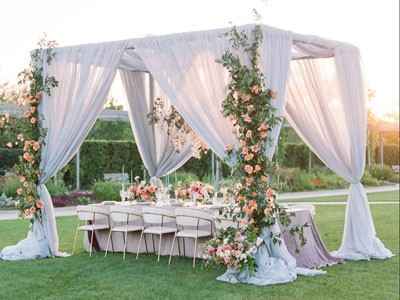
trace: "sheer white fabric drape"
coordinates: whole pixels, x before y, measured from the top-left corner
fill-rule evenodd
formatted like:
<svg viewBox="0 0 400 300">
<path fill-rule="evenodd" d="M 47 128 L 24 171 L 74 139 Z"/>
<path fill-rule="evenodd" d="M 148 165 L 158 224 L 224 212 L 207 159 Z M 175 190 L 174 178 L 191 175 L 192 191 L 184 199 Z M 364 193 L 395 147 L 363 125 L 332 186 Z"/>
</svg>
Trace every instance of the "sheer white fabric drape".
<svg viewBox="0 0 400 300">
<path fill-rule="evenodd" d="M 134 72 L 123 70 L 119 71 L 127 96 L 129 117 L 131 125 L 142 160 L 151 177 L 155 177 L 159 178 L 168 174 L 179 168 L 188 160 L 192 157 L 192 144 L 188 142 L 178 153 L 172 145 L 168 135 L 166 126 L 160 126 L 160 124 L 150 124 L 147 116 L 151 111 L 155 97 L 160 97 L 166 101 L 167 97 L 160 89 L 148 73 L 140 72 Z"/>
<path fill-rule="evenodd" d="M 335 58 L 325 59 L 300 60 L 291 62 L 291 66 L 287 93 L 286 118 L 299 135 L 327 166 L 351 184 L 347 207 L 344 234 L 342 244 L 336 255 L 343 258 L 351 259 L 385 258 L 391 256 L 391 252 L 387 250 L 376 236 L 375 230 L 365 191 L 360 181 L 364 170 L 365 162 L 366 132 L 367 112 L 364 87 L 362 81 L 359 56 L 357 49 L 346 46 L 344 48 L 338 47 L 335 51 Z"/>
<path fill-rule="evenodd" d="M 224 158 L 225 154 L 225 146 L 229 144 L 237 144 L 237 140 L 233 132 L 233 125 L 221 114 L 221 104 L 227 93 L 226 88 L 229 81 L 229 76 L 225 68 L 216 62 L 230 46 L 230 42 L 222 35 L 225 31 L 216 31 L 188 34 L 174 35 L 173 39 L 169 37 L 159 38 L 148 38 L 135 44 L 135 50 L 143 61 L 146 68 L 153 76 L 173 104 L 193 129 L 210 147 L 219 157 Z M 285 101 L 285 87 L 291 54 L 292 38 L 290 32 L 263 27 L 264 35 L 261 56 L 262 69 L 266 77 L 266 84 L 278 93 L 278 97 L 275 101 L 278 116 L 282 114 Z M 267 154 L 272 157 L 280 130 L 280 124 L 272 131 L 272 138 L 273 142 Z M 243 27 L 244 30 L 250 31 L 253 27 Z"/>
<path fill-rule="evenodd" d="M 47 129 L 42 151 L 40 184 L 37 189 L 44 206 L 42 223 L 35 221 L 32 230 L 26 239 L 18 244 L 7 249 L 7 256 L 3 254 L 1 258 L 6 259 L 18 256 L 18 259 L 31 259 L 34 251 L 35 257 L 45 257 L 51 255 L 55 256 L 62 255 L 59 251 L 59 242 L 54 211 L 51 199 L 45 185 L 46 181 L 69 162 L 78 150 L 103 108 L 105 100 L 116 72 L 116 67 L 125 48 L 125 43 L 110 43 L 102 45 L 62 48 L 57 51 L 55 58 L 50 66 L 45 65 L 45 73 L 56 78 L 60 85 L 52 91 L 52 96 L 44 96 L 39 108 L 43 127 Z M 26 247 L 26 245 L 38 245 L 42 247 Z M 43 246 L 44 242 L 48 247 Z"/>
</svg>

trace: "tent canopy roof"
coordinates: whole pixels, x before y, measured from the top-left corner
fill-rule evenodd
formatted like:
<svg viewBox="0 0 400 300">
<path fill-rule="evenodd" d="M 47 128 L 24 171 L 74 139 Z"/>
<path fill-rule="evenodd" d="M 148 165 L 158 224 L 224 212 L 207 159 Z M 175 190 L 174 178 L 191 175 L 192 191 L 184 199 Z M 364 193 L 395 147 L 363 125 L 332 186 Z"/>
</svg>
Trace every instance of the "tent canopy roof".
<svg viewBox="0 0 400 300">
<path fill-rule="evenodd" d="M 272 27 L 262 24 L 248 24 L 246 25 L 236 26 L 240 30 L 249 31 L 257 25 L 261 26 L 264 34 L 267 33 L 271 34 L 276 33 L 286 33 L 291 36 L 293 45 L 292 48 L 292 59 L 315 58 L 324 58 L 333 57 L 335 49 L 339 47 L 347 50 L 358 51 L 356 47 L 348 43 L 331 40 L 312 35 L 304 35 Z M 228 32 L 232 28 L 221 28 L 202 31 L 196 31 L 154 36 L 115 41 L 96 43 L 85 44 L 55 48 L 59 51 L 66 51 L 79 48 L 83 49 L 89 47 L 100 47 L 110 45 L 110 46 L 122 43 L 126 44 L 126 53 L 129 53 L 130 59 L 136 55 L 139 63 L 140 57 L 135 54 L 134 51 L 136 45 L 145 44 L 150 41 L 155 41 L 170 40 L 171 42 L 186 41 L 195 41 L 200 37 L 217 38 L 221 38 L 224 33 Z"/>
</svg>

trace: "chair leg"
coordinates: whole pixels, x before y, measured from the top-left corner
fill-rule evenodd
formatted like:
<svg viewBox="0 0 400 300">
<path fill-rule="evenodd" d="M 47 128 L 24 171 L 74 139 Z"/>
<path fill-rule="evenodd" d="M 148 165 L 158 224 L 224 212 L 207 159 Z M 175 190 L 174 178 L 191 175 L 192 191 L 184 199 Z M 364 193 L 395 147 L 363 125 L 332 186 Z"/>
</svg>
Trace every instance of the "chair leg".
<svg viewBox="0 0 400 300">
<path fill-rule="evenodd" d="M 107 241 L 106 249 L 104 258 L 105 257 L 107 256 L 109 246 L 112 233 L 112 230 L 110 229 Z"/>
<path fill-rule="evenodd" d="M 155 251 L 155 245 L 154 240 L 154 236 L 155 235 L 151 234 L 152 242 L 153 250 L 153 254 Z"/>
<path fill-rule="evenodd" d="M 90 256 L 92 256 L 93 248 L 94 231 L 95 230 L 91 230 L 91 234 L 90 249 Z"/>
<path fill-rule="evenodd" d="M 149 253 L 146 239 L 146 236 L 144 236 L 144 240 L 146 252 L 147 255 Z"/>
<path fill-rule="evenodd" d="M 80 227 L 76 226 L 78 227 L 76 228 L 73 242 L 72 255 L 74 254 L 76 245 L 76 242 L 79 231 L 78 228 Z"/>
<path fill-rule="evenodd" d="M 177 238 L 178 250 L 179 258 L 181 255 L 180 244 L 180 240 L 181 239 Z"/>
<path fill-rule="evenodd" d="M 124 242 L 125 240 L 124 246 L 123 259 L 124 261 L 126 256 L 127 242 L 127 231 L 125 231 L 125 237 Z"/>
<path fill-rule="evenodd" d="M 169 266 L 171 264 L 172 254 L 173 251 L 176 238 L 176 234 L 175 232 L 174 237 L 172 243 L 172 245 L 170 250 L 169 263 L 168 261 Z M 178 243 L 179 245 L 179 240 Z"/>
<path fill-rule="evenodd" d="M 144 232 L 142 230 L 141 233 L 139 241 L 137 250 L 136 259 L 138 259 L 140 249 L 141 243 L 143 236 Z"/>
<path fill-rule="evenodd" d="M 193 268 L 195 268 L 195 264 L 197 251 L 197 238 L 195 238 L 194 250 L 193 263 Z"/>
<path fill-rule="evenodd" d="M 162 241 L 162 234 L 160 234 L 159 244 L 158 255 L 157 262 L 161 261 L 160 260 L 161 247 Z"/>
</svg>

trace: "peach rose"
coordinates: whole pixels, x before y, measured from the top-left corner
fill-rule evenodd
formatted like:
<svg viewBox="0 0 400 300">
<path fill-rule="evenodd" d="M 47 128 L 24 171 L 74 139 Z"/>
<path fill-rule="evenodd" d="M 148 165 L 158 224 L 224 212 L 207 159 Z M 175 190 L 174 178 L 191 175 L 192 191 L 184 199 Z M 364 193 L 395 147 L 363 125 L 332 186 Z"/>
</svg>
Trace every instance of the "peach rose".
<svg viewBox="0 0 400 300">
<path fill-rule="evenodd" d="M 20 176 L 19 179 L 21 183 L 25 182 L 26 180 L 27 179 L 23 176 Z"/>
<path fill-rule="evenodd" d="M 12 148 L 13 146 L 14 145 L 10 142 L 9 142 L 5 145 L 9 148 Z"/>
<path fill-rule="evenodd" d="M 250 165 L 245 165 L 244 169 L 246 173 L 251 174 L 253 173 L 253 167 Z"/>
<path fill-rule="evenodd" d="M 241 98 L 243 101 L 243 102 L 247 102 L 251 100 L 251 95 L 245 94 L 243 94 L 242 93 Z"/>
<path fill-rule="evenodd" d="M 33 143 L 32 147 L 34 151 L 38 151 L 40 148 L 40 143 L 36 141 L 36 142 Z"/>
<path fill-rule="evenodd" d="M 252 120 L 248 114 L 244 114 L 243 116 L 242 114 L 242 117 L 244 121 L 244 122 L 249 123 L 253 122 L 252 121 Z"/>
<path fill-rule="evenodd" d="M 28 152 L 25 152 L 23 155 L 23 157 L 26 161 L 31 162 L 32 162 L 33 158 Z"/>
<path fill-rule="evenodd" d="M 264 122 L 259 126 L 258 131 L 264 131 L 268 130 L 268 125 Z"/>
<path fill-rule="evenodd" d="M 33 116 L 30 120 L 31 125 L 32 124 L 35 124 L 37 121 L 38 120 L 34 117 Z"/>
<path fill-rule="evenodd" d="M 260 93 L 261 89 L 259 85 L 253 85 L 250 89 L 251 93 L 255 94 L 253 95 L 258 95 Z"/>
<path fill-rule="evenodd" d="M 38 209 L 42 209 L 44 206 L 44 205 L 43 201 L 40 200 L 36 202 L 36 206 Z"/>
<path fill-rule="evenodd" d="M 23 189 L 22 188 L 18 188 L 16 191 L 17 195 L 22 195 L 23 193 Z"/>
<path fill-rule="evenodd" d="M 244 161 L 249 161 L 253 159 L 254 158 L 254 154 L 250 153 L 246 155 L 245 155 L 244 159 L 246 160 Z"/>
<path fill-rule="evenodd" d="M 256 172 L 259 172 L 261 170 L 261 166 L 257 164 L 254 168 L 255 173 Z"/>
</svg>

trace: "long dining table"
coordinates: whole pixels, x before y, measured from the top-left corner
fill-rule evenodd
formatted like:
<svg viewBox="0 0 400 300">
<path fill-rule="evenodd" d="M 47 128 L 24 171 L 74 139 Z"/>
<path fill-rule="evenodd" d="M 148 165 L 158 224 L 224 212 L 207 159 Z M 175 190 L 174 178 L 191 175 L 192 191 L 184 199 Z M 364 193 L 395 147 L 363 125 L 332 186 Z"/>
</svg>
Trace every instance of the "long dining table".
<svg viewBox="0 0 400 300">
<path fill-rule="evenodd" d="M 318 230 L 313 218 L 315 211 L 314 206 L 290 206 L 287 211 L 295 213 L 291 217 L 291 226 L 295 226 L 307 224 L 303 231 L 306 239 L 306 243 L 303 247 L 298 238 L 294 235 L 290 234 L 288 228 L 281 227 L 283 233 L 282 236 L 289 251 L 296 259 L 298 267 L 313 268 L 318 268 L 343 262 L 340 258 L 333 257 L 328 251 L 320 237 Z M 190 209 L 198 209 L 208 213 L 214 218 L 213 227 L 214 231 L 234 224 L 233 222 L 221 216 L 221 211 L 225 205 L 222 204 L 189 205 Z M 172 256 L 182 255 L 188 257 L 193 257 L 194 253 L 194 239 L 184 238 L 186 239 L 178 239 L 172 252 Z M 158 236 L 154 235 L 144 235 L 144 241 L 140 244 L 139 253 L 154 253 L 158 252 L 159 242 Z M 109 230 L 97 230 L 95 234 L 93 245 L 94 249 L 98 251 L 106 251 Z M 113 232 L 108 252 L 122 252 L 124 247 L 124 234 L 120 232 Z M 144 205 L 153 205 L 149 203 L 134 203 L 126 201 L 127 202 L 108 202 L 96 204 L 91 204 L 109 213 L 114 205 L 126 205 L 140 209 Z M 136 253 L 138 249 L 140 236 L 140 232 L 130 232 L 127 236 L 127 253 Z M 171 247 L 174 234 L 163 235 L 161 246 L 161 255 L 170 255 Z M 199 238 L 197 245 L 196 258 L 203 258 L 206 250 L 206 244 L 209 238 Z M 176 208 L 183 204 L 165 204 L 161 207 L 170 211 L 173 216 Z M 89 235 L 84 234 L 84 249 L 89 250 Z M 170 224 L 167 226 L 176 226 L 176 224 Z"/>
</svg>

